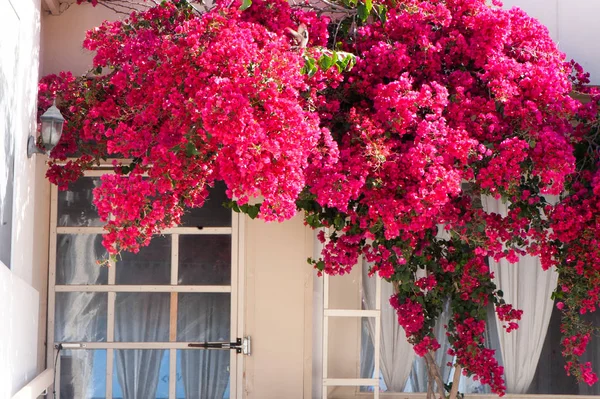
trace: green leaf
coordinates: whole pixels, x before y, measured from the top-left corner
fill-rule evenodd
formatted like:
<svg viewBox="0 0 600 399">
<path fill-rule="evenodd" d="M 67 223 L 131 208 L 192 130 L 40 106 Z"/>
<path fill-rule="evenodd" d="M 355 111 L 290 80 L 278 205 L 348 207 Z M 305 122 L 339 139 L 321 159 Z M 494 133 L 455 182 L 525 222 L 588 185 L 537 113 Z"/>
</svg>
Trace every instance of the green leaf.
<svg viewBox="0 0 600 399">
<path fill-rule="evenodd" d="M 239 11 L 243 11 L 249 8 L 252 4 L 252 0 L 243 0 L 241 5 L 239 9 L 241 10 Z"/>
<path fill-rule="evenodd" d="M 325 266 L 324 262 L 321 260 L 317 262 L 316 261 L 315 268 L 322 272 L 324 270 Z"/>
<path fill-rule="evenodd" d="M 312 77 L 317 71 L 318 70 L 315 59 L 310 57 L 304 57 L 305 63 L 301 70 L 301 73 L 304 74 L 309 75 L 307 76 Z"/>
<path fill-rule="evenodd" d="M 236 201 L 234 200 L 228 200 L 230 201 L 223 202 L 222 206 L 228 209 L 230 209 L 237 213 L 241 212 Z"/>
<path fill-rule="evenodd" d="M 376 14 L 379 20 L 384 24 L 387 22 L 387 7 L 384 5 L 375 5 L 374 8 Z"/>
<path fill-rule="evenodd" d="M 367 11 L 367 7 L 362 2 L 358 5 L 357 10 L 357 14 L 359 18 L 363 23 L 366 22 L 367 19 L 369 15 L 369 11 Z"/>
<path fill-rule="evenodd" d="M 338 215 L 337 215 L 334 220 L 334 226 L 338 231 L 342 230 L 345 226 L 345 220 L 342 216 Z"/>
<path fill-rule="evenodd" d="M 323 71 L 326 71 L 334 65 L 335 60 L 333 55 L 330 57 L 325 54 L 324 54 L 319 58 L 318 63 L 319 65 Z"/>
<path fill-rule="evenodd" d="M 355 55 L 347 52 L 335 52 L 336 60 L 335 64 L 338 69 L 340 73 L 346 70 L 350 70 L 356 64 L 356 59 Z"/>
<path fill-rule="evenodd" d="M 247 212 L 248 216 L 252 219 L 254 219 L 257 217 L 260 210 L 260 204 L 256 204 L 258 205 L 253 205 L 248 207 L 248 211 Z"/>
<path fill-rule="evenodd" d="M 189 157 L 196 155 L 200 154 L 199 153 L 196 147 L 193 142 L 188 142 L 186 145 L 186 155 Z"/>
</svg>

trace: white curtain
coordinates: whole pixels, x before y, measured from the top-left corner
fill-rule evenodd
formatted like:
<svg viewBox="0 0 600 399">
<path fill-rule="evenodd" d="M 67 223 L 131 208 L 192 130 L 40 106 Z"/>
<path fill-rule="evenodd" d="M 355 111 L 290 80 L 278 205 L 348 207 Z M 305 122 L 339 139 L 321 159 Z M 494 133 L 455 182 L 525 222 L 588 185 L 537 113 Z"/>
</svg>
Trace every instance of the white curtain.
<svg viewBox="0 0 600 399">
<path fill-rule="evenodd" d="M 60 342 L 80 342 L 101 341 L 105 340 L 105 328 L 101 321 L 106 308 L 106 294 L 78 292 L 56 294 L 56 304 L 55 341 Z M 101 270 L 96 263 L 98 257 L 95 250 L 96 235 L 59 235 L 57 249 L 57 279 L 69 284 L 94 284 L 98 280 Z M 85 399 L 93 398 L 93 382 L 94 352 L 87 350 L 73 350 L 61 353 L 61 365 L 66 372 L 61 380 L 61 396 Z M 68 219 L 63 221 L 68 224 Z"/>
<path fill-rule="evenodd" d="M 505 374 L 505 380 L 508 393 L 525 393 L 533 379 L 544 342 L 553 307 L 553 303 L 550 297 L 557 284 L 558 274 L 552 269 L 546 271 L 542 269 L 538 258 L 523 255 L 516 264 L 510 264 L 504 259 L 498 263 L 490 259 L 491 271 L 495 273 L 494 281 L 498 288 L 503 291 L 506 302 L 523 311 L 523 317 L 519 322 L 519 328 L 509 333 L 503 328 L 503 322 L 496 320 Z M 482 196 L 482 204 L 485 211 L 489 213 L 496 213 L 504 217 L 507 215 L 508 208 L 506 204 L 489 196 Z"/>
<path fill-rule="evenodd" d="M 361 339 L 360 362 L 360 378 L 373 378 L 374 362 L 374 344 L 370 336 L 369 323 L 366 317 L 361 320 Z"/>
<path fill-rule="evenodd" d="M 451 314 L 449 301 L 445 302 L 443 310 L 436 323 L 434 329 L 434 334 L 441 347 L 435 353 L 434 359 L 436 363 L 440 368 L 440 374 L 444 383 L 448 383 L 452 367 L 447 364 L 453 362 L 453 357 L 447 354 L 450 344 L 446 335 L 446 330 L 444 326 L 448 324 Z M 410 383 L 412 392 L 427 392 L 428 376 L 425 359 L 421 357 L 416 357 L 410 375 Z"/>
<path fill-rule="evenodd" d="M 440 368 L 440 372 L 443 382 L 448 383 L 452 367 L 447 365 L 449 362 L 453 362 L 453 357 L 447 354 L 450 344 L 446 335 L 446 330 L 444 326 L 448 324 L 451 316 L 450 302 L 446 301 L 443 309 L 438 319 L 434 328 L 434 334 L 441 347 L 435 352 L 435 359 L 436 363 Z M 428 374 L 425 359 L 420 357 L 416 357 L 410 375 L 410 384 L 412 392 L 427 392 Z M 450 239 L 450 235 L 445 229 L 445 225 L 438 223 L 436 238 L 439 240 L 446 240 Z M 417 278 L 426 277 L 426 271 L 419 269 L 417 272 Z"/>
<path fill-rule="evenodd" d="M 178 341 L 191 342 L 230 342 L 230 294 L 180 294 L 178 326 Z M 186 398 L 222 399 L 229 382 L 230 350 L 207 350 L 181 350 L 182 376 Z"/>
<path fill-rule="evenodd" d="M 402 327 L 398 324 L 398 320 L 396 312 L 389 303 L 389 298 L 394 294 L 392 284 L 382 281 L 381 288 L 381 334 L 380 347 L 381 369 L 382 376 L 388 392 L 402 392 L 406 383 L 412 367 L 412 363 L 415 356 L 412 345 L 407 342 L 405 333 Z M 363 298 L 366 309 L 375 309 L 375 302 L 376 288 L 375 279 L 380 277 L 368 277 L 368 264 L 363 260 L 362 271 L 363 269 Z M 375 329 L 375 318 L 368 318 L 368 327 L 370 335 L 374 343 Z"/>
<path fill-rule="evenodd" d="M 117 293 L 115 308 L 115 342 L 153 342 L 168 341 L 169 327 L 169 315 L 170 293 Z M 159 376 L 160 366 L 165 350 L 115 350 L 117 377 L 123 393 L 123 399 L 155 399 Z"/>
</svg>

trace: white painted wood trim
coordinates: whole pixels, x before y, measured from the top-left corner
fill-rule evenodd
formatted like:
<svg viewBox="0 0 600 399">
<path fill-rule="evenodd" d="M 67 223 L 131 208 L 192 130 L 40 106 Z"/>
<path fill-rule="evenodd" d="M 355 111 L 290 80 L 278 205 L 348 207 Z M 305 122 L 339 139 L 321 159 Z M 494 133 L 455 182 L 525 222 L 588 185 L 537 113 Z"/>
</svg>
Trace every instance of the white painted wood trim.
<svg viewBox="0 0 600 399">
<path fill-rule="evenodd" d="M 381 311 L 381 288 L 382 282 L 380 277 L 375 276 L 376 280 L 376 295 L 375 306 L 375 310 L 380 311 Z"/>
<path fill-rule="evenodd" d="M 226 227 L 207 227 L 200 229 L 196 227 L 176 227 L 163 230 L 159 235 L 171 235 L 175 234 L 186 235 L 228 235 L 232 234 L 232 228 Z M 55 228 L 58 234 L 106 234 L 107 232 L 102 226 L 88 227 L 75 227 L 64 226 Z"/>
<path fill-rule="evenodd" d="M 328 376 L 328 349 L 329 327 L 329 317 L 327 317 L 326 312 L 328 311 L 329 299 L 329 277 L 326 273 L 323 276 L 323 317 L 322 340 L 322 399 L 328 399 L 328 386 L 325 382 Z"/>
<path fill-rule="evenodd" d="M 171 285 L 178 285 L 179 263 L 179 234 L 171 234 L 171 270 L 170 281 Z"/>
<path fill-rule="evenodd" d="M 327 317 L 373 317 L 375 318 L 379 316 L 379 310 L 370 310 L 348 309 L 324 309 L 324 316 Z"/>
<path fill-rule="evenodd" d="M 47 389 L 53 384 L 54 369 L 48 368 L 41 373 L 37 376 L 31 381 L 12 396 L 12 399 L 35 399 L 43 393 Z"/>
<path fill-rule="evenodd" d="M 525 394 L 506 394 L 502 399 L 582 399 L 598 399 L 600 396 L 586 395 L 559 395 Z M 383 399 L 426 399 L 427 393 L 392 393 L 382 392 L 379 396 Z M 358 392 L 355 394 L 347 394 L 335 395 L 334 399 L 364 399 L 373 398 L 373 392 Z M 465 394 L 465 398 L 470 399 L 498 399 L 498 395 L 488 394 Z"/>
<path fill-rule="evenodd" d="M 378 379 L 370 378 L 327 378 L 323 380 L 323 385 L 327 387 L 328 386 L 372 386 L 379 383 Z"/>
<path fill-rule="evenodd" d="M 242 339 L 243 335 L 238 335 L 238 291 L 237 289 L 239 285 L 238 274 L 238 237 L 236 233 L 238 232 L 238 215 L 232 213 L 231 255 L 231 263 L 230 267 L 231 272 L 230 319 L 230 341 L 233 342 L 239 337 Z M 230 355 L 229 375 L 230 377 L 230 397 L 236 399 L 237 397 L 237 387 L 238 389 L 237 379 L 238 359 L 244 356 L 239 356 L 235 350 L 231 350 Z"/>
<path fill-rule="evenodd" d="M 380 395 L 379 382 L 380 369 L 381 343 L 381 287 L 382 283 L 381 278 L 376 277 L 376 289 L 375 296 L 376 294 L 375 306 L 377 314 L 375 322 L 374 356 L 374 375 L 377 376 L 375 385 L 373 386 L 374 390 L 374 399 L 379 399 Z M 361 267 L 363 267 L 362 262 L 361 263 Z M 362 270 L 361 275 L 362 277 Z"/>
<path fill-rule="evenodd" d="M 112 389 L 113 387 L 113 376 L 114 354 L 114 349 L 107 349 L 106 352 L 107 359 L 106 364 L 106 399 L 112 399 L 113 393 Z"/>
<path fill-rule="evenodd" d="M 177 379 L 172 376 L 176 376 L 177 362 L 177 353 L 176 349 L 170 349 L 169 352 L 169 399 L 176 399 L 176 389 Z"/>
<path fill-rule="evenodd" d="M 380 355 L 381 327 L 381 323 L 380 310 L 379 315 L 376 317 L 375 324 L 374 354 L 374 375 L 378 377 L 380 374 Z M 380 392 L 379 385 L 379 379 L 375 378 L 374 384 L 372 384 L 374 391 L 374 399 L 379 399 Z M 375 289 L 378 296 L 379 294 L 379 290 Z M 379 277 L 377 281 L 380 281 Z"/>
<path fill-rule="evenodd" d="M 101 176 L 103 174 L 114 173 L 112 163 L 114 159 L 105 159 L 107 160 L 99 159 L 99 165 L 94 166 L 94 169 L 84 171 L 84 176 Z M 120 163 L 124 165 L 130 164 L 134 159 L 115 159 Z M 79 158 L 67 158 L 66 160 L 58 163 L 58 164 L 63 165 L 70 161 L 75 161 Z M 98 170 L 102 168 L 104 170 Z M 100 173 L 97 175 L 95 173 Z"/>
<path fill-rule="evenodd" d="M 313 313 L 315 308 L 314 291 L 314 269 L 305 264 L 304 269 L 304 322 L 303 363 L 303 399 L 312 399 L 312 389 L 314 376 L 312 366 L 313 356 L 316 356 L 315 346 L 319 345 L 318 342 L 315 342 L 314 335 L 315 328 L 319 328 L 320 324 L 315 325 L 313 318 Z M 313 256 L 315 243 L 314 236 L 314 230 L 305 227 L 304 242 L 306 256 Z"/>
<path fill-rule="evenodd" d="M 189 347 L 189 343 L 196 344 L 200 344 L 204 342 L 171 342 L 165 341 L 163 342 L 68 342 L 68 344 L 77 344 L 82 346 L 79 348 L 68 348 L 69 351 L 105 349 L 175 349 L 198 350 L 228 350 L 235 352 L 233 349 L 209 349 Z"/>
<path fill-rule="evenodd" d="M 106 333 L 107 341 L 110 342 L 114 341 L 115 321 L 115 312 L 116 296 L 116 292 L 107 292 L 107 329 Z"/>
<path fill-rule="evenodd" d="M 55 287 L 55 292 L 168 292 L 195 293 L 228 293 L 232 291 L 231 286 L 198 286 L 182 285 L 184 286 L 166 285 L 161 286 L 159 285 L 60 285 Z"/>
<path fill-rule="evenodd" d="M 109 174 L 114 174 L 114 172 L 112 168 L 112 164 L 107 164 L 100 166 L 103 167 L 110 167 L 111 169 L 107 170 L 106 169 L 102 170 L 97 169 L 89 170 L 84 171 L 84 177 L 101 177 L 102 175 Z"/>
<path fill-rule="evenodd" d="M 56 236 L 58 190 L 57 186 L 52 184 L 50 187 L 51 194 L 50 209 L 50 226 L 49 249 L 48 283 L 47 316 L 47 333 L 46 348 L 46 368 L 54 367 L 55 355 L 54 343 L 55 321 L 55 291 L 54 291 L 56 279 L 56 260 L 57 234 Z M 53 385 L 49 388 L 53 390 Z"/>
<path fill-rule="evenodd" d="M 330 289 L 329 280 L 329 275 L 325 274 L 323 274 L 323 304 L 324 310 L 330 309 L 329 308 L 329 293 Z"/>
<path fill-rule="evenodd" d="M 233 246 L 237 264 L 237 310 L 238 314 L 237 319 L 237 336 L 242 338 L 246 335 L 245 326 L 245 301 L 244 301 L 246 289 L 245 256 L 245 216 L 232 212 L 232 226 L 235 226 L 232 236 L 232 246 L 235 240 L 235 245 Z M 245 398 L 244 382 L 245 360 L 245 356 L 238 356 L 238 360 L 236 372 L 236 396 L 230 396 L 234 399 L 238 398 L 241 399 Z"/>
</svg>

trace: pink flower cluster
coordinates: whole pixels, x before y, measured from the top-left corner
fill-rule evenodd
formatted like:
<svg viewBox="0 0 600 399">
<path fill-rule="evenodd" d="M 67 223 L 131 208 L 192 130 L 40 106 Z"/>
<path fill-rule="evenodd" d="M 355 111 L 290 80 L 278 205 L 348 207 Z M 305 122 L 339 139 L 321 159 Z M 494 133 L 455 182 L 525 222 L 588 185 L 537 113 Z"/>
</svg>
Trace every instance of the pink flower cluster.
<svg viewBox="0 0 600 399">
<path fill-rule="evenodd" d="M 163 228 L 177 224 L 184 208 L 202 206 L 208 186 L 218 179 L 226 182 L 229 196 L 244 205 L 251 197 L 264 197 L 259 216 L 266 220 L 285 220 L 296 214 L 296 199 L 305 185 L 305 170 L 312 154 L 317 155 L 319 142 L 331 142 L 328 131 L 320 129 L 318 115 L 310 110 L 300 93 L 308 89 L 305 76 L 301 74 L 302 58 L 285 28 L 295 28 L 301 22 L 314 24 L 313 41 L 318 44 L 327 40 L 326 29 L 327 19 L 320 20 L 314 13 L 292 12 L 286 1 L 258 3 L 253 8 L 257 13 L 242 13 L 235 7 L 219 6 L 213 11 L 198 18 L 178 2 L 165 2 L 144 12 L 134 13 L 126 21 L 106 22 L 88 33 L 84 46 L 96 52 L 94 67 L 112 69 L 110 74 L 92 79 L 74 79 L 66 74 L 58 79 L 46 78 L 40 88 L 41 103 L 47 102 L 59 91 L 62 103 L 69 104 L 63 142 L 52 155 L 59 160 L 78 151 L 86 155 L 67 167 L 51 162 L 48 178 L 63 185 L 73 180 L 97 159 L 106 155 L 135 159 L 131 165 L 115 165 L 117 171 L 125 171 L 118 185 L 112 177 L 103 177 L 103 187 L 97 191 L 95 202 L 111 233 L 104 238 L 110 251 L 135 250 Z M 122 191 L 129 178 L 131 196 Z M 263 24 L 266 15 L 270 24 Z M 148 180 L 139 180 L 145 174 Z"/>
<path fill-rule="evenodd" d="M 112 255 L 122 250 L 136 251 L 163 229 L 178 224 L 186 207 L 201 207 L 216 179 L 225 181 L 228 196 L 242 206 L 255 197 L 263 199 L 258 216 L 267 221 L 287 219 L 302 210 L 309 226 L 329 229 L 318 236 L 325 245 L 320 259 L 311 261 L 319 271 L 332 275 L 348 273 L 363 255 L 373 265 L 370 271 L 393 283 L 397 291 L 390 301 L 409 340 L 420 355 L 440 347 L 431 331 L 446 299 L 456 314 L 447 331 L 460 365 L 503 394 L 502 370 L 482 342 L 486 305 L 492 303 L 508 331 L 515 329 L 522 312 L 503 302 L 485 258 L 515 262 L 521 254 L 540 256 L 544 268 L 556 267 L 564 290 L 554 293 L 573 322 L 563 328 L 568 337 L 584 337 L 575 316 L 595 309 L 600 302 L 600 208 L 599 137 L 597 123 L 599 94 L 581 87 L 588 77 L 577 64 L 567 62 L 551 39 L 546 28 L 517 8 L 507 10 L 483 0 L 425 0 L 377 1 L 378 7 L 364 23 L 336 25 L 334 41 L 328 37 L 329 19 L 304 7 L 294 8 L 285 0 L 254 0 L 249 8 L 241 12 L 242 1 L 217 1 L 214 9 L 200 16 L 183 0 L 170 0 L 116 22 L 107 22 L 89 32 L 83 46 L 95 52 L 93 78 L 75 78 L 67 73 L 43 78 L 40 84 L 40 112 L 59 94 L 59 107 L 67 120 L 62 141 L 53 151 L 47 177 L 63 188 L 104 157 L 130 160 L 114 163 L 114 175 L 105 176 L 93 195 L 101 217 L 107 222 L 104 243 Z M 575 359 L 586 345 L 569 340 L 565 345 L 573 373 L 589 382 L 594 379 L 588 365 L 579 366 Z M 502 198 L 510 204 L 507 217 L 482 211 L 481 194 Z M 308 28 L 309 41 L 304 49 L 289 34 L 302 24 Z M 593 95 L 593 101 L 585 106 L 569 96 L 573 88 Z M 543 194 L 563 194 L 558 206 L 549 205 Z"/>
<path fill-rule="evenodd" d="M 449 351 L 449 354 L 457 357 L 457 362 L 466 370 L 476 375 L 476 379 L 483 384 L 489 384 L 493 391 L 503 397 L 505 389 L 503 378 L 503 367 L 499 366 L 493 350 L 484 347 L 485 320 L 477 320 L 471 317 L 461 318 L 461 315 L 455 314 L 454 321 L 456 329 L 449 333 L 449 338 L 452 343 L 452 347 Z"/>
<path fill-rule="evenodd" d="M 407 298 L 403 303 L 399 303 L 397 295 L 390 298 L 390 305 L 397 311 L 399 324 L 402 326 L 406 334 L 407 338 L 413 335 L 420 333 L 424 323 L 424 311 L 422 305 Z"/>
</svg>

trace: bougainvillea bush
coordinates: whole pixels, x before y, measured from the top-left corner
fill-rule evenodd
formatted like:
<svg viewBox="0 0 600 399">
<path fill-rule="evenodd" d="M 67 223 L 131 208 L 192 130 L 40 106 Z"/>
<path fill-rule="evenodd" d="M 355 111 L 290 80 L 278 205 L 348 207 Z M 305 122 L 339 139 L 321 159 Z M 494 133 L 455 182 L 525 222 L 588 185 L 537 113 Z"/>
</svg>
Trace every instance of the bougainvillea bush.
<svg viewBox="0 0 600 399">
<path fill-rule="evenodd" d="M 600 177 L 597 171 L 596 98 L 584 105 L 569 96 L 575 90 L 583 91 L 587 77 L 578 65 L 564 59 L 543 25 L 516 8 L 507 11 L 484 0 L 411 0 L 326 2 L 332 18 L 306 3 L 293 8 L 284 0 L 224 1 L 202 14 L 183 0 L 172 0 L 89 31 L 83 47 L 95 52 L 93 71 L 84 78 L 64 73 L 43 78 L 40 84 L 39 108 L 44 111 L 56 96 L 67 122 L 61 142 L 50 155 L 48 179 L 64 188 L 103 159 L 113 158 L 114 174 L 103 176 L 94 201 L 107 227 L 103 242 L 111 254 L 137 250 L 161 230 L 178 224 L 186 208 L 201 207 L 213 182 L 224 180 L 232 208 L 269 221 L 284 221 L 300 211 L 325 245 L 320 259 L 309 260 L 320 273 L 347 274 L 363 256 L 373 265 L 371 272 L 393 283 L 397 293 L 390 299 L 408 338 L 420 356 L 439 348 L 432 329 L 447 297 L 454 314 L 447 328 L 457 365 L 500 394 L 504 392 L 503 372 L 483 340 L 486 309 L 491 302 L 509 330 L 516 328 L 522 312 L 505 303 L 492 281 L 486 258 L 514 260 L 527 253 L 541 258 L 544 269 L 555 268 L 560 276 L 555 296 L 563 312 L 564 352 L 569 372 L 591 384 L 598 380 L 588 366 L 576 362 L 594 329 L 578 316 L 596 308 L 600 294 L 599 251 Z M 490 195 L 510 203 L 507 217 L 483 212 L 479 196 Z M 546 202 L 545 194 L 560 195 L 561 200 L 555 207 Z M 426 269 L 425 277 L 415 278 L 418 269 Z M 262 198 L 261 204 L 249 204 L 251 198 Z M 308 42 L 298 39 L 306 28 Z"/>
</svg>

